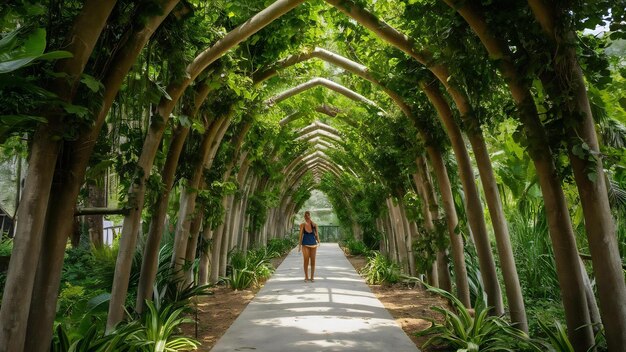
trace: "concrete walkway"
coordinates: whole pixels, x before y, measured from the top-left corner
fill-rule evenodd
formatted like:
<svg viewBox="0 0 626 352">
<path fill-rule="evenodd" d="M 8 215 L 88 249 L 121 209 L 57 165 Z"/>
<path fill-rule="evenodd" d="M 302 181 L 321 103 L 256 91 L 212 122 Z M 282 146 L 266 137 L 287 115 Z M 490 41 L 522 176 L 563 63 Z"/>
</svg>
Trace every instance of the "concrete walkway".
<svg viewBox="0 0 626 352">
<path fill-rule="evenodd" d="M 333 243 L 324 243 L 318 248 L 315 283 L 307 283 L 303 282 L 302 256 L 295 248 L 283 262 L 271 278 L 213 348 L 211 352 L 234 351 L 262 351 L 266 352 L 287 351 L 375 351 L 412 352 L 418 351 L 414 344 L 398 325 L 347 260 L 338 245 Z"/>
</svg>

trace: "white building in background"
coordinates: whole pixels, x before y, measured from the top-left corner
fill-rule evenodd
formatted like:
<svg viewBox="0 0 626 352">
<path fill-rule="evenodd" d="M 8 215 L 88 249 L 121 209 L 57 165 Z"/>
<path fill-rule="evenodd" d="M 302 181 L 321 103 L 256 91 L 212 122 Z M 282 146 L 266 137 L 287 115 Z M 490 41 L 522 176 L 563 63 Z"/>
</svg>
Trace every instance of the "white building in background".
<svg viewBox="0 0 626 352">
<path fill-rule="evenodd" d="M 103 220 L 103 243 L 104 245 L 111 246 L 116 235 L 119 235 L 119 231 L 121 231 L 121 226 L 115 226 L 113 222 L 111 221 Z"/>
</svg>

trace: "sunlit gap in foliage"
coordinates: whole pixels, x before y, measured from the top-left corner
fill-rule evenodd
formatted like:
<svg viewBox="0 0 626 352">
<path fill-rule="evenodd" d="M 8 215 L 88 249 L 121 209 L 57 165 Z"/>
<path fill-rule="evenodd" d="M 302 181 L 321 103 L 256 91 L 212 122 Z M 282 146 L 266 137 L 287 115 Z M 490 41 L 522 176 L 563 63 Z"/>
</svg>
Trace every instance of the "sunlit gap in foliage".
<svg viewBox="0 0 626 352">
<path fill-rule="evenodd" d="M 313 189 L 311 193 L 310 197 L 306 200 L 302 207 L 295 216 L 294 221 L 294 231 L 297 231 L 299 224 L 303 222 L 305 211 L 310 211 L 312 220 L 319 226 L 318 230 L 322 240 L 326 242 L 337 242 L 341 236 L 340 232 L 339 221 L 332 205 L 326 194 L 321 191 Z"/>
</svg>

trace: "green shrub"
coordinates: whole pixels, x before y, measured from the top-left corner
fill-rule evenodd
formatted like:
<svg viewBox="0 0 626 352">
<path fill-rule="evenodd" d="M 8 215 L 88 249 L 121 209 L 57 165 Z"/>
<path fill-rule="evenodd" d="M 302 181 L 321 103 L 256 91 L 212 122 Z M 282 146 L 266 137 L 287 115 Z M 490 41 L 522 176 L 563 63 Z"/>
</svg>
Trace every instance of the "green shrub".
<svg viewBox="0 0 626 352">
<path fill-rule="evenodd" d="M 526 306 L 529 326 L 529 334 L 534 337 L 547 337 L 544 331 L 539 324 L 539 321 L 552 321 L 557 320 L 562 322 L 565 321 L 565 315 L 563 306 L 561 301 L 557 300 L 541 299 L 536 299 L 528 302 Z"/>
<path fill-rule="evenodd" d="M 12 252 L 13 244 L 13 240 L 8 238 L 3 238 L 0 242 L 0 256 L 10 256 Z"/>
<path fill-rule="evenodd" d="M 236 290 L 240 290 L 245 289 L 251 286 L 255 283 L 255 275 L 253 271 L 248 269 L 245 267 L 240 269 L 238 268 L 233 268 L 230 274 L 226 279 L 232 289 Z"/>
<path fill-rule="evenodd" d="M 64 325 L 59 324 L 56 328 L 51 344 L 50 351 L 53 352 L 102 352 L 127 350 L 125 343 L 129 337 L 137 333 L 140 328 L 138 324 L 127 324 L 120 328 L 115 330 L 109 335 L 104 335 L 104 328 L 100 329 L 95 325 L 91 325 L 85 333 L 70 332 Z"/>
<path fill-rule="evenodd" d="M 453 306 L 453 310 L 440 307 L 431 308 L 444 316 L 443 325 L 431 319 L 431 326 L 425 330 L 417 334 L 418 336 L 433 335 L 422 347 L 434 346 L 438 348 L 448 348 L 459 351 L 506 351 L 537 350 L 525 333 L 509 325 L 503 318 L 488 315 L 489 311 L 484 301 L 479 298 L 475 305 L 473 317 L 467 308 L 454 296 L 446 291 L 426 285 L 429 292 L 433 292 L 449 300 Z"/>
<path fill-rule="evenodd" d="M 71 315 L 74 308 L 77 307 L 84 298 L 86 293 L 84 287 L 76 285 L 77 286 L 72 285 L 71 283 L 67 283 L 60 293 L 59 293 L 57 309 L 58 314 L 63 316 L 67 316 Z"/>
<path fill-rule="evenodd" d="M 238 250 L 230 253 L 230 263 L 228 269 L 228 273 L 225 279 L 232 288 L 237 290 L 244 289 L 256 284 L 260 281 L 270 277 L 274 270 L 270 262 L 272 255 L 266 248 L 250 250 L 246 253 Z"/>
<path fill-rule="evenodd" d="M 61 323 L 56 327 L 51 346 L 51 352 L 86 352 L 123 351 L 156 352 L 187 350 L 196 349 L 200 343 L 191 338 L 176 335 L 180 325 L 184 323 L 194 322 L 193 320 L 181 317 L 186 308 L 182 307 L 176 308 L 171 304 L 161 305 L 157 299 L 155 303 L 147 302 L 147 309 L 142 320 L 120 324 L 115 330 L 108 334 L 104 334 L 104 325 L 90 324 L 97 317 L 86 315 L 78 328 L 69 329 Z"/>
<path fill-rule="evenodd" d="M 188 337 L 175 335 L 179 326 L 184 323 L 192 323 L 194 320 L 179 317 L 185 312 L 183 307 L 176 309 L 170 305 L 161 306 L 157 308 L 153 302 L 146 301 L 148 309 L 144 315 L 142 327 L 135 333 L 128 336 L 127 340 L 130 347 L 134 347 L 140 351 L 160 352 L 169 351 L 175 351 L 195 349 L 201 344 L 197 341 Z"/>
<path fill-rule="evenodd" d="M 353 255 L 367 255 L 370 251 L 366 244 L 362 241 L 357 240 L 353 238 L 350 238 L 344 241 L 343 240 L 342 246 L 347 250 L 348 254 Z"/>
<path fill-rule="evenodd" d="M 366 265 L 361 270 L 361 274 L 365 275 L 366 281 L 370 284 L 392 284 L 400 281 L 401 273 L 399 266 L 377 251 L 372 251 L 373 255 L 369 257 Z"/>
<path fill-rule="evenodd" d="M 297 245 L 298 241 L 297 237 L 293 236 L 288 237 L 280 238 L 273 238 L 269 240 L 268 239 L 267 250 L 273 257 L 277 257 L 282 256 L 287 254 Z"/>
<path fill-rule="evenodd" d="M 212 285 L 206 285 L 198 286 L 193 282 L 186 285 L 183 284 L 181 279 L 176 280 L 174 274 L 170 273 L 171 280 L 164 282 L 163 286 L 159 287 L 155 284 L 153 290 L 153 298 L 154 302 L 160 302 L 159 305 L 170 305 L 175 308 L 183 308 L 187 309 L 192 303 L 191 299 L 198 296 L 208 296 L 214 294 L 209 289 Z"/>
</svg>

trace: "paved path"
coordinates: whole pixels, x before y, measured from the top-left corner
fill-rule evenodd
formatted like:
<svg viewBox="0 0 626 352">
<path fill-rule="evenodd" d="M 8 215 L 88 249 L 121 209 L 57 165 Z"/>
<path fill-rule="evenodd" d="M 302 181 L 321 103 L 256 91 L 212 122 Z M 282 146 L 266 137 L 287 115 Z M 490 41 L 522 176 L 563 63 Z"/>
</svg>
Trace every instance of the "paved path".
<svg viewBox="0 0 626 352">
<path fill-rule="evenodd" d="M 271 278 L 213 348 L 211 352 L 234 351 L 260 351 L 267 352 L 288 351 L 369 351 L 418 352 L 417 348 L 374 295 L 346 258 L 337 244 L 325 243 L 318 248 L 315 283 L 303 283 L 302 255 L 294 249 L 283 262 Z"/>
</svg>

